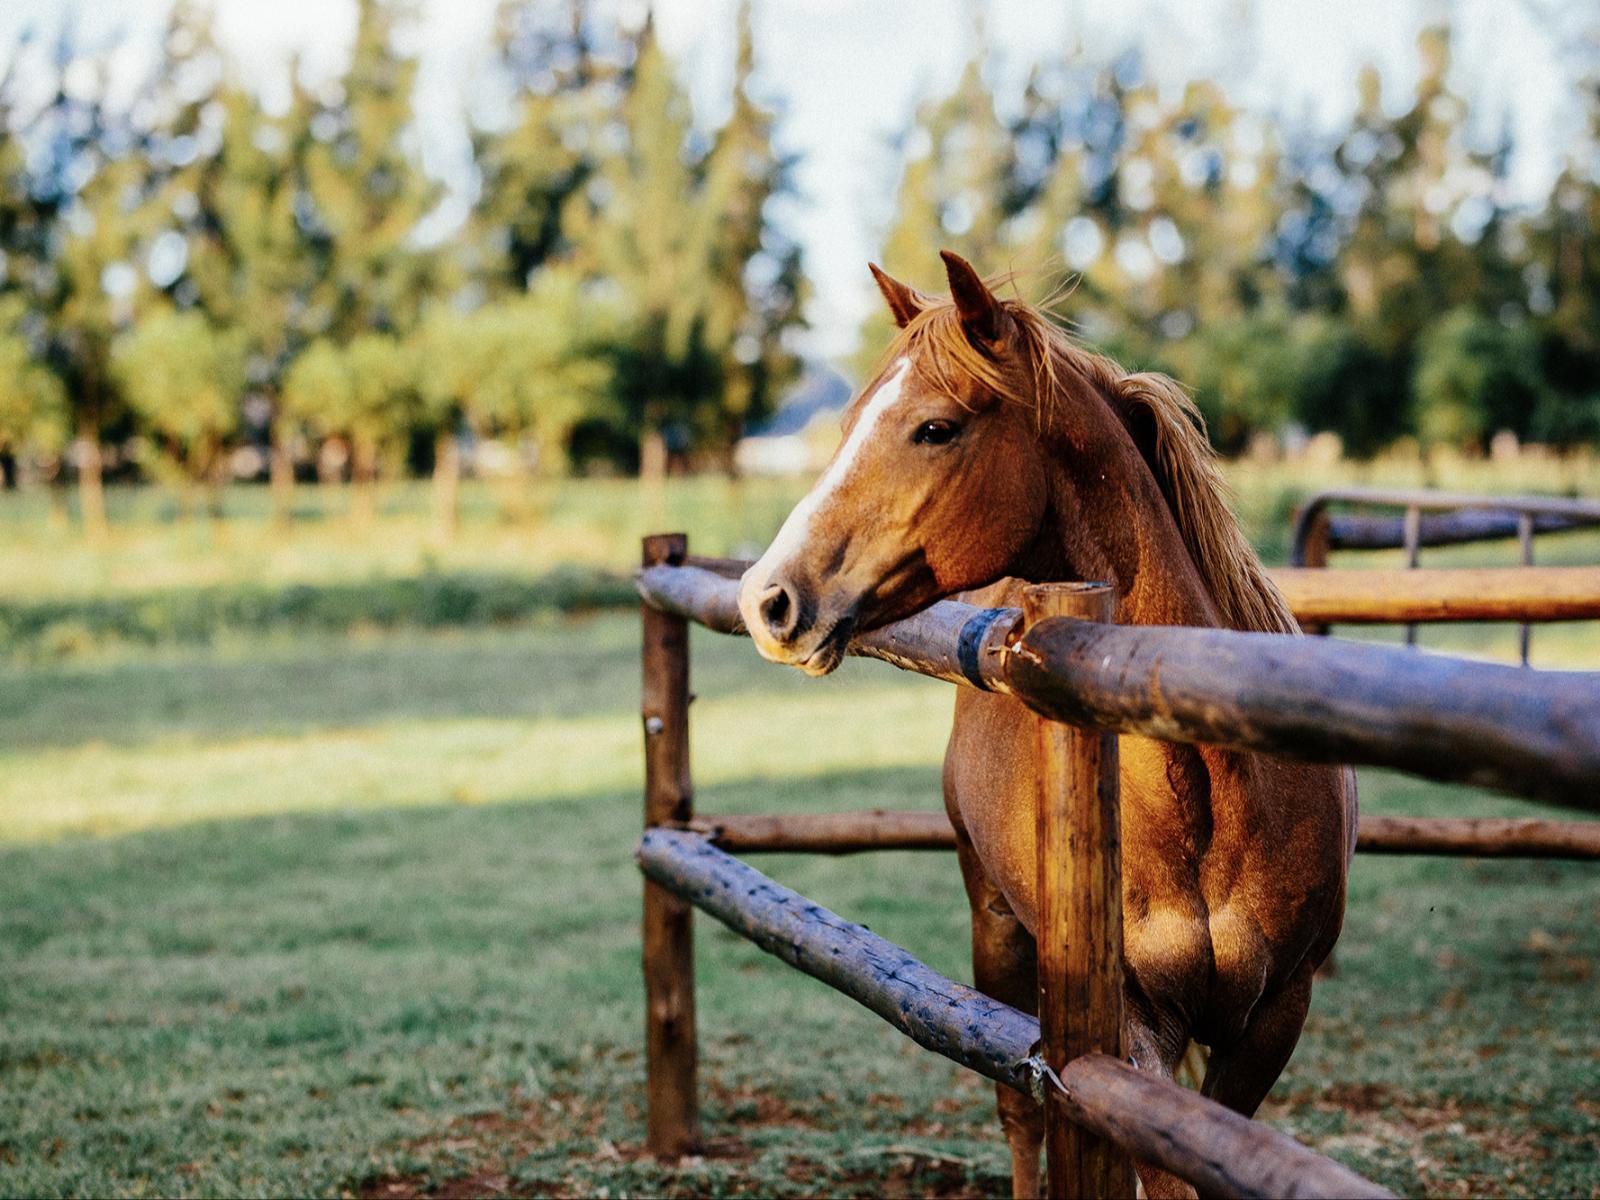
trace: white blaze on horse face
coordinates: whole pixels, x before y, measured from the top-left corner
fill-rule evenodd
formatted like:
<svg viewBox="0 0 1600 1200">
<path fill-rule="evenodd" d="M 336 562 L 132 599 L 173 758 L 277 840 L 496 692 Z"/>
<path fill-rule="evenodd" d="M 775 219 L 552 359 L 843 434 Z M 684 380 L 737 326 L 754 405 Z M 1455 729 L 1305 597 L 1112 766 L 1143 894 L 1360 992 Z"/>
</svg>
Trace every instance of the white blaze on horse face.
<svg viewBox="0 0 1600 1200">
<path fill-rule="evenodd" d="M 777 568 L 803 547 L 809 535 L 811 518 L 829 497 L 846 479 L 863 446 L 867 443 L 880 419 L 899 399 L 910 364 L 909 357 L 899 359 L 860 415 L 849 436 L 819 481 L 791 512 L 767 550 L 744 577 L 753 594 L 768 585 Z"/>
</svg>

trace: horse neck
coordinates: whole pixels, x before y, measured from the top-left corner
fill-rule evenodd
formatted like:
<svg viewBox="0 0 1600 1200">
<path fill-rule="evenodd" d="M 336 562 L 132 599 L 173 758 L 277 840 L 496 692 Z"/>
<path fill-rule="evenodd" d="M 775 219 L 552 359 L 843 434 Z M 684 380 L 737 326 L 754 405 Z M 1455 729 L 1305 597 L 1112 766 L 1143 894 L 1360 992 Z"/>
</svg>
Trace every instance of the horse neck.
<svg viewBox="0 0 1600 1200">
<path fill-rule="evenodd" d="M 1220 612 L 1191 556 L 1177 521 L 1152 471 L 1110 404 L 1096 392 L 1086 403 L 1073 403 L 1071 420 L 1045 435 L 1050 510 L 1045 524 L 1034 578 L 1106 580 L 1116 587 L 1119 621 L 1126 624 L 1220 626 Z"/>
</svg>

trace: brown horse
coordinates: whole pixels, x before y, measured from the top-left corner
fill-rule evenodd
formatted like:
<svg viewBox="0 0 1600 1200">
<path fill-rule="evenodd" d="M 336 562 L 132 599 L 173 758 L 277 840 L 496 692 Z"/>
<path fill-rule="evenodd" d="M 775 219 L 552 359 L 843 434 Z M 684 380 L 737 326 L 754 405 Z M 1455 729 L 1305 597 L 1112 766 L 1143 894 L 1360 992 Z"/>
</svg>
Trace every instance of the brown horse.
<svg viewBox="0 0 1600 1200">
<path fill-rule="evenodd" d="M 738 603 L 762 655 L 819 675 L 836 667 L 852 634 L 902 618 L 941 598 L 983 589 L 978 603 L 1016 603 L 1022 581 L 1106 580 L 1114 584 L 1120 622 L 1295 633 L 1293 619 L 1237 527 L 1196 412 L 1180 388 L 1165 376 L 1129 373 L 1076 345 L 1036 308 L 997 297 L 964 260 L 946 252 L 951 299 L 925 296 L 871 268 L 900 328 L 878 374 L 845 415 L 846 436 L 830 465 L 741 583 Z M 1248 1116 L 1255 1111 L 1291 1056 L 1309 1006 L 1313 974 L 1339 936 L 1357 815 L 1353 774 L 1334 768 L 1126 736 L 1120 750 L 1128 1053 L 1139 1068 L 1170 1079 L 1191 1039 L 1211 1049 L 1203 1093 Z M 971 907 L 975 980 L 984 993 L 1035 1012 L 1035 717 L 1013 698 L 961 689 L 945 762 L 944 790 Z M 1040 1111 L 1031 1099 L 1001 1085 L 997 1107 L 1012 1153 L 1015 1194 L 1039 1195 Z M 1150 1196 L 1194 1195 L 1172 1175 L 1140 1165 L 1140 1178 Z"/>
</svg>

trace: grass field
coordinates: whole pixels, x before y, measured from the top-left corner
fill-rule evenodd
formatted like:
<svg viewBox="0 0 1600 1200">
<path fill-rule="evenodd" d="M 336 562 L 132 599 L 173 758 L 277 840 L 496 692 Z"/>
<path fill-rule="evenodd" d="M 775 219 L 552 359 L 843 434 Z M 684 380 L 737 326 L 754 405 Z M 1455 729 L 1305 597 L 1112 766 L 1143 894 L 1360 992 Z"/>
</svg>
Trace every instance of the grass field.
<svg viewBox="0 0 1600 1200">
<path fill-rule="evenodd" d="M 540 527 L 500 524 L 482 495 L 457 547 L 430 551 L 416 493 L 403 491 L 376 528 L 361 533 L 333 513 L 273 536 L 243 494 L 223 524 L 165 521 L 156 496 L 122 496 L 116 543 L 94 552 L 50 532 L 43 508 L 0 506 L 8 628 L 0 717 L 0 1192 L 6 1195 L 525 1194 L 1002 1194 L 1007 1166 L 986 1086 L 708 922 L 698 926 L 708 1156 L 668 1174 L 639 1156 L 642 1022 L 637 951 L 638 722 L 636 621 L 606 608 L 605 576 L 623 570 L 646 514 L 623 484 L 549 498 Z M 1600 877 L 1592 865 L 1358 859 L 1338 975 L 1320 986 L 1306 1037 L 1263 1115 L 1311 1144 L 1407 1194 L 1600 1195 L 1600 1030 L 1594 1021 Z M 697 802 L 706 810 L 793 811 L 875 806 L 935 807 L 949 689 L 863 662 L 819 682 L 761 665 L 744 642 L 695 636 Z M 953 857 L 899 854 L 840 860 L 770 858 L 771 874 L 965 978 L 966 917 Z M 769 533 L 793 492 L 772 484 L 740 484 L 741 512 L 720 480 L 669 491 L 659 523 L 689 528 L 706 551 L 734 550 Z M 1373 813 L 1519 814 L 1529 805 L 1369 772 L 1363 802 Z M 1567 665 L 1600 666 L 1598 639 L 1577 627 L 1537 634 L 1535 648 Z M 395 592 L 431 574 L 460 588 L 416 620 Z M 1291 485 L 1243 480 L 1240 493 L 1262 529 Z M 115 625 L 103 614 L 199 610 L 194 622 Z M 478 604 L 473 582 L 523 589 L 497 606 Z"/>
</svg>

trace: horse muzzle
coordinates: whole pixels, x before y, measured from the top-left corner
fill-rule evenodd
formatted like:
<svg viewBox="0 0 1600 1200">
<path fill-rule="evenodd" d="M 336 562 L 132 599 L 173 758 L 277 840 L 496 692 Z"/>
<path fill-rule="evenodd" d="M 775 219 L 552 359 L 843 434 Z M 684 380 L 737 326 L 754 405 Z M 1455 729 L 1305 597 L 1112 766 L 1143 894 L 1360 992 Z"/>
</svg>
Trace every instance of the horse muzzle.
<svg viewBox="0 0 1600 1200">
<path fill-rule="evenodd" d="M 762 580 L 756 579 L 754 567 L 741 580 L 738 603 L 742 619 L 760 654 L 770 661 L 796 667 L 814 676 L 827 675 L 841 663 L 856 625 L 853 606 L 837 608 L 821 606 L 815 590 L 781 570 Z"/>
</svg>

